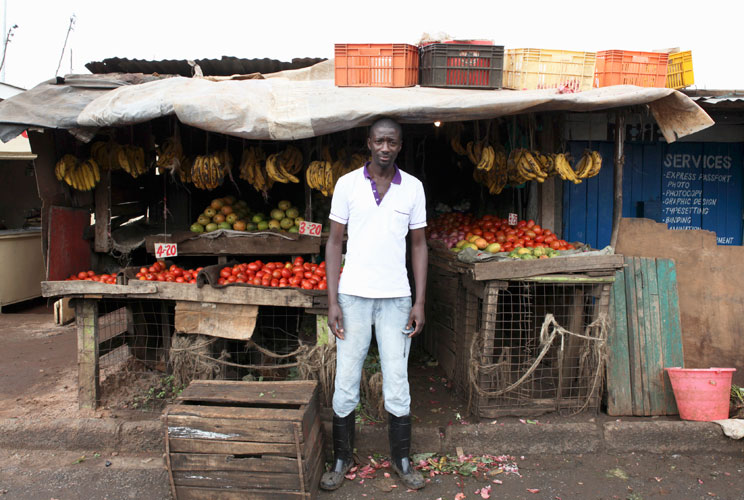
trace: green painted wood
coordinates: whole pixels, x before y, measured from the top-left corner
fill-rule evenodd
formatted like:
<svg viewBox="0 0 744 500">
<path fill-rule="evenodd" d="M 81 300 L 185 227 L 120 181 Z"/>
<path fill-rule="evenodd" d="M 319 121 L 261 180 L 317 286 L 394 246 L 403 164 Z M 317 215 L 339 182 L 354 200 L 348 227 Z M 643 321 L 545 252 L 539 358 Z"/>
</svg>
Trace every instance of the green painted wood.
<svg viewBox="0 0 744 500">
<path fill-rule="evenodd" d="M 635 288 L 636 294 L 638 323 L 639 327 L 635 338 L 640 372 L 641 384 L 642 412 L 637 415 L 649 415 L 651 410 L 650 394 L 648 388 L 650 383 L 647 369 L 648 363 L 646 347 L 646 333 L 649 327 L 647 320 L 649 312 L 649 306 L 644 285 L 643 259 L 639 257 L 634 257 L 633 262 L 633 268 L 635 280 Z"/>
<path fill-rule="evenodd" d="M 680 316 L 675 263 L 669 259 L 657 259 L 657 276 L 659 292 L 659 300 L 661 308 L 660 314 L 661 318 L 663 367 L 683 367 L 684 363 L 682 337 L 681 333 Z M 669 378 L 667 373 L 663 373 L 665 404 L 664 408 L 667 415 L 678 414 L 678 410 Z"/>
<path fill-rule="evenodd" d="M 635 267 L 635 257 L 625 257 L 626 266 L 625 275 L 626 306 L 628 313 L 628 343 L 631 391 L 633 407 L 633 415 L 644 415 L 643 384 L 642 382 L 641 357 L 638 338 L 642 322 L 639 305 L 636 281 L 640 282 L 642 277 L 636 276 Z"/>
<path fill-rule="evenodd" d="M 614 328 L 610 330 L 608 339 L 609 357 L 607 367 L 607 415 L 618 416 L 632 415 L 633 411 L 628 344 L 628 313 L 626 305 L 625 280 L 625 270 L 616 271 L 615 280 L 612 288 L 610 309 L 614 323 Z"/>
<path fill-rule="evenodd" d="M 644 301 L 646 313 L 646 324 L 644 349 L 646 354 L 646 362 L 645 369 L 648 382 L 646 389 L 649 398 L 650 404 L 647 414 L 652 415 L 665 415 L 665 397 L 663 361 L 662 351 L 663 339 L 660 318 L 660 303 L 657 279 L 656 258 L 641 258 L 641 266 L 644 279 Z"/>
</svg>

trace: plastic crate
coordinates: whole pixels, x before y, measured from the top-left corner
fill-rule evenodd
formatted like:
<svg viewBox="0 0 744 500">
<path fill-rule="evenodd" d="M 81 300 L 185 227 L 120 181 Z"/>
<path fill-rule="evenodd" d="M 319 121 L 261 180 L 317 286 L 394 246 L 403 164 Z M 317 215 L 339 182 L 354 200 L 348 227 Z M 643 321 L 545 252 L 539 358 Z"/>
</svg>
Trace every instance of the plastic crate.
<svg viewBox="0 0 744 500">
<path fill-rule="evenodd" d="M 503 66 L 504 50 L 503 46 L 472 44 L 454 44 L 440 43 L 424 46 L 420 51 L 420 85 L 427 87 L 460 88 L 477 89 L 493 89 L 501 87 Z"/>
<path fill-rule="evenodd" d="M 684 88 L 694 84 L 694 76 L 691 51 L 686 51 L 673 54 L 669 54 L 668 59 L 666 82 L 666 87 L 676 89 Z"/>
<path fill-rule="evenodd" d="M 588 90 L 592 88 L 594 74 L 596 54 L 592 52 L 585 52 L 561 50 L 520 48 L 522 49 L 507 49 L 504 71 L 503 87 L 518 90 L 530 90 L 565 87 L 574 91 Z"/>
<path fill-rule="evenodd" d="M 335 44 L 335 85 L 343 87 L 404 87 L 415 86 L 418 82 L 418 48 L 412 45 L 404 44 Z"/>
<path fill-rule="evenodd" d="M 618 50 L 598 51 L 597 56 L 594 87 L 604 87 L 614 85 L 633 85 L 641 87 L 665 87 L 668 61 L 668 53 L 627 51 Z"/>
</svg>

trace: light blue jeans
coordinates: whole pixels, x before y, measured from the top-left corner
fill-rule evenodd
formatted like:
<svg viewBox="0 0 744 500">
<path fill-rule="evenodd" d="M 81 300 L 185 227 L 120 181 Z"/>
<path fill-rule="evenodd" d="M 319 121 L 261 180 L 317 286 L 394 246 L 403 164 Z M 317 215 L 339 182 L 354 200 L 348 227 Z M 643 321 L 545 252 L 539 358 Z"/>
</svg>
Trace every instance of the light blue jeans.
<svg viewBox="0 0 744 500">
<path fill-rule="evenodd" d="M 338 300 L 343 316 L 344 340 L 337 340 L 337 355 L 333 411 L 340 417 L 345 417 L 355 409 L 360 399 L 360 385 L 363 366 L 370 344 L 374 324 L 383 377 L 383 391 L 385 410 L 398 417 L 407 416 L 410 412 L 410 395 L 407 368 L 411 339 L 402 333 L 408 321 L 412 305 L 411 297 L 373 299 L 343 294 L 338 294 Z"/>
</svg>

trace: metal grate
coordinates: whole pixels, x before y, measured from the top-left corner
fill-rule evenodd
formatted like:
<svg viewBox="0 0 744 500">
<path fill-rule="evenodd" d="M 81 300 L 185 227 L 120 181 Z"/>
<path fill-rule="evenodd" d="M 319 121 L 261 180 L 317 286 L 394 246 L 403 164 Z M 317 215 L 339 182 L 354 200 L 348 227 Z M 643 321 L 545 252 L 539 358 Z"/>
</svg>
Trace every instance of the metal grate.
<svg viewBox="0 0 744 500">
<path fill-rule="evenodd" d="M 599 407 L 606 329 L 606 322 L 600 313 L 608 302 L 609 286 L 604 284 L 572 284 L 513 281 L 509 282 L 489 282 L 481 298 L 471 293 L 466 301 L 466 332 L 470 365 L 469 375 L 471 403 L 475 412 L 485 417 L 514 414 L 523 415 L 548 411 L 595 409 Z"/>
<path fill-rule="evenodd" d="M 296 353 L 300 345 L 315 345 L 316 329 L 316 317 L 300 308 L 277 306 L 260 306 L 251 340 L 236 340 L 191 333 L 175 333 L 175 305 L 173 301 L 130 299 L 121 300 L 103 299 L 97 301 L 98 354 L 102 405 L 111 408 L 158 410 L 179 393 L 191 380 L 202 379 L 233 380 L 289 380 L 298 378 Z"/>
</svg>

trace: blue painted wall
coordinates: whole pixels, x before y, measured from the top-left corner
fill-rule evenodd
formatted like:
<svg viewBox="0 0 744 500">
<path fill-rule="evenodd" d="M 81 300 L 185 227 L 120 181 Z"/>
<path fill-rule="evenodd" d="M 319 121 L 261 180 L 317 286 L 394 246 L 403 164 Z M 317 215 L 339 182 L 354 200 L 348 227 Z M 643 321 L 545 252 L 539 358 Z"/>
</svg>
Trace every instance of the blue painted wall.
<svg viewBox="0 0 744 500">
<path fill-rule="evenodd" d="M 716 232 L 719 244 L 742 245 L 742 214 L 744 155 L 744 143 L 674 143 L 636 144 L 628 143 L 625 149 L 626 158 L 623 182 L 623 217 L 644 217 L 667 223 L 671 229 L 706 229 Z M 579 159 L 584 149 L 590 147 L 599 151 L 603 158 L 603 167 L 598 175 L 579 184 L 565 182 L 563 194 L 563 226 L 565 240 L 586 242 L 596 249 L 609 245 L 612 225 L 614 164 L 612 160 L 614 145 L 610 142 L 592 142 L 576 141 L 569 143 L 569 150 L 575 159 Z"/>
</svg>

